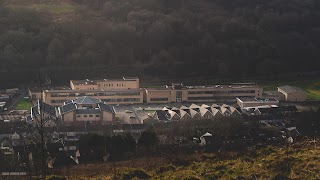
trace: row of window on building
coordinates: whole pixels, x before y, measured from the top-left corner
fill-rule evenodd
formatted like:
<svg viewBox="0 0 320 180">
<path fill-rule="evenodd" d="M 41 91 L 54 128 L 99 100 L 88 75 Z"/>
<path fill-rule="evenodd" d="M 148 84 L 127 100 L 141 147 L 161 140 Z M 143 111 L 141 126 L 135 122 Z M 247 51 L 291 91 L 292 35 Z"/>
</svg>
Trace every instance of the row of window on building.
<svg viewBox="0 0 320 180">
<path fill-rule="evenodd" d="M 97 93 L 93 93 L 87 92 L 89 93 L 51 93 L 51 97 L 69 97 L 86 96 L 125 96 L 140 95 L 140 92 L 109 92 Z"/>
<path fill-rule="evenodd" d="M 228 90 L 224 91 L 218 90 L 216 91 L 188 91 L 188 94 L 235 94 L 250 93 L 255 93 L 255 90 Z"/>
<path fill-rule="evenodd" d="M 115 99 L 101 99 L 102 101 L 107 102 L 140 102 L 141 99 L 139 98 L 117 98 Z M 58 100 L 52 100 L 49 102 L 54 103 L 59 103 L 63 104 L 65 102 L 69 100 L 67 99 L 60 99 Z"/>
<path fill-rule="evenodd" d="M 98 117 L 97 118 L 101 116 L 98 114 L 94 114 L 96 115 L 91 114 L 87 115 L 89 114 L 85 114 L 81 115 L 79 114 L 78 113 L 77 118 L 81 118 L 81 117 L 85 118 L 90 117 L 90 118 L 94 117 Z"/>
<path fill-rule="evenodd" d="M 113 87 L 113 84 L 104 84 L 103 87 Z M 124 87 L 126 85 L 122 84 L 116 84 L 117 87 Z"/>
</svg>

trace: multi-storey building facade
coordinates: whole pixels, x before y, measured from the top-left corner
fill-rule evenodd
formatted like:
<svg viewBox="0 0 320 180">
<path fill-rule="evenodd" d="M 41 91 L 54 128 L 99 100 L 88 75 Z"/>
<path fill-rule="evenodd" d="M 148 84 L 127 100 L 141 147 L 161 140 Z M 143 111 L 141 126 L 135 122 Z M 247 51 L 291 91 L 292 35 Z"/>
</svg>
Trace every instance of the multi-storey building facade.
<svg viewBox="0 0 320 180">
<path fill-rule="evenodd" d="M 145 89 L 145 102 L 150 103 L 156 103 L 179 102 L 217 102 L 236 101 L 236 97 L 251 97 L 260 98 L 262 95 L 262 87 L 254 84 L 236 84 L 226 85 L 204 86 L 186 86 L 174 84 L 172 86 L 160 89 L 161 88 L 155 89 L 148 89 L 150 88 Z"/>
<path fill-rule="evenodd" d="M 85 96 L 83 97 L 79 97 L 75 99 L 64 102 L 64 105 L 58 107 L 57 110 L 58 117 L 59 117 L 64 125 L 72 125 L 84 123 L 88 122 L 98 124 L 104 125 L 109 123 L 113 121 L 115 117 L 115 111 L 113 107 L 107 104 L 106 104 L 102 101 L 101 100 L 90 97 Z"/>
<path fill-rule="evenodd" d="M 103 101 L 109 104 L 126 104 L 143 103 L 143 89 L 116 89 L 112 90 L 96 89 L 89 89 L 75 90 L 69 89 L 71 90 L 47 90 L 43 91 L 43 100 L 44 102 L 54 106 L 59 106 L 63 104 L 63 102 L 74 99 L 78 97 L 87 96 L 102 100 Z"/>
<path fill-rule="evenodd" d="M 138 89 L 139 87 L 139 78 L 135 77 L 124 77 L 121 79 L 112 79 L 92 80 L 88 80 L 90 79 L 82 80 L 70 80 L 70 86 L 72 90 L 80 90 L 99 89 L 109 90 L 118 89 Z"/>
<path fill-rule="evenodd" d="M 42 95 L 42 100 L 49 105 L 58 106 L 62 105 L 66 101 L 74 99 L 83 96 L 87 96 L 99 99 L 109 104 L 126 104 L 149 103 L 159 103 L 182 102 L 226 102 L 230 101 L 235 102 L 237 97 L 249 97 L 260 98 L 262 95 L 262 87 L 255 84 L 244 84 L 246 83 L 238 84 L 223 85 L 205 86 L 184 86 L 181 84 L 172 84 L 172 86 L 167 86 L 163 88 L 149 88 L 141 89 L 139 85 L 139 79 L 135 77 L 127 78 L 125 77 L 121 79 L 85 80 L 70 80 L 71 89 L 61 89 L 43 90 Z"/>
<path fill-rule="evenodd" d="M 87 96 L 99 99 L 109 104 L 128 104 L 143 103 L 143 96 L 144 90 L 139 88 L 139 78 L 135 77 L 124 77 L 121 79 L 113 79 L 91 80 L 88 79 L 84 80 L 70 80 L 70 85 L 71 89 L 60 89 L 44 90 L 42 94 L 42 98 L 44 102 L 49 104 L 53 106 L 60 106 L 66 101 L 74 99 L 78 97 Z"/>
</svg>

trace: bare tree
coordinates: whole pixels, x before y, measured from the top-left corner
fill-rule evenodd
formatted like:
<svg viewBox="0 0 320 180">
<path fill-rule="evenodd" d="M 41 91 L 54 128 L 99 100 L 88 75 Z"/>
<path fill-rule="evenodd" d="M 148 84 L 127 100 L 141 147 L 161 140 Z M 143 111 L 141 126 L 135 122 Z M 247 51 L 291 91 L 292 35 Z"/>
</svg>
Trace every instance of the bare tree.
<svg viewBox="0 0 320 180">
<path fill-rule="evenodd" d="M 52 135 L 53 130 L 52 127 L 53 123 L 57 124 L 57 118 L 52 117 L 46 113 L 50 109 L 45 109 L 48 108 L 43 102 L 43 100 L 42 95 L 37 105 L 37 110 L 34 115 L 33 118 L 33 125 L 31 129 L 30 133 L 28 137 L 29 141 L 35 146 L 35 150 L 32 154 L 33 164 L 36 175 L 38 171 L 39 166 L 40 167 L 41 177 L 45 179 L 47 172 L 47 163 L 46 161 L 48 157 L 48 154 L 47 143 L 50 143 Z M 43 89 L 41 79 L 39 73 L 39 79 L 41 91 L 41 95 L 43 92 Z"/>
</svg>

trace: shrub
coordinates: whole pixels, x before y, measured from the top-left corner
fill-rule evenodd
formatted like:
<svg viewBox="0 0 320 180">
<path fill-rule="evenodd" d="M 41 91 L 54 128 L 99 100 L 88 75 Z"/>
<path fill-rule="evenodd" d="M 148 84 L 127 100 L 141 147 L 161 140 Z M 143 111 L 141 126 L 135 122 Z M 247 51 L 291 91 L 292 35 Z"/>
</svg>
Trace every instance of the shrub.
<svg viewBox="0 0 320 180">
<path fill-rule="evenodd" d="M 189 177 L 183 179 L 185 180 L 201 180 L 199 178 L 195 177 L 191 176 L 193 177 Z"/>
<path fill-rule="evenodd" d="M 172 171 L 174 171 L 176 169 L 173 165 L 169 165 L 167 166 L 163 166 L 159 168 L 156 172 L 157 174 L 161 174 L 165 172 Z"/>
<path fill-rule="evenodd" d="M 50 176 L 49 176 L 45 179 L 48 180 L 67 180 L 67 178 L 63 176 L 59 176 L 54 175 Z"/>
<path fill-rule="evenodd" d="M 260 151 L 261 154 L 265 155 L 269 155 L 275 152 L 275 151 L 272 147 L 268 147 L 266 148 L 262 148 Z"/>
<path fill-rule="evenodd" d="M 176 166 L 187 166 L 191 163 L 189 161 L 178 158 L 176 158 L 173 162 L 172 164 Z"/>
<path fill-rule="evenodd" d="M 219 165 L 215 167 L 215 170 L 219 171 L 220 170 L 224 170 L 229 169 L 224 165 Z"/>
<path fill-rule="evenodd" d="M 127 180 L 135 178 L 142 179 L 149 179 L 151 176 L 147 174 L 144 170 L 138 169 L 133 169 L 131 170 L 130 170 L 122 174 L 121 178 L 124 180 Z"/>
<path fill-rule="evenodd" d="M 289 180 L 291 179 L 286 176 L 287 175 L 281 174 L 280 173 L 276 175 L 273 179 L 274 180 Z"/>
</svg>

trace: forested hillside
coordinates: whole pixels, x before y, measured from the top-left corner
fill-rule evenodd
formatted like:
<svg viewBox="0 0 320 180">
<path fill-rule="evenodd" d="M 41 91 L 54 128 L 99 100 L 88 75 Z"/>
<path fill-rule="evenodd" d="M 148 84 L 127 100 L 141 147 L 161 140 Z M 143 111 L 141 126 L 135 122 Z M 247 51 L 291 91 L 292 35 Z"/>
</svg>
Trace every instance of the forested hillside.
<svg viewBox="0 0 320 180">
<path fill-rule="evenodd" d="M 168 0 L 14 0 L 0 0 L 0 64 L 1 69 L 9 70 L 15 68 L 59 67 L 63 66 L 74 67 L 78 66 L 92 67 L 101 66 L 116 67 L 121 66 L 136 67 L 143 67 L 146 74 L 163 73 L 170 71 L 171 75 L 184 73 L 201 74 L 205 73 L 214 74 L 248 75 L 317 70 L 320 64 L 320 0 Z"/>
</svg>

